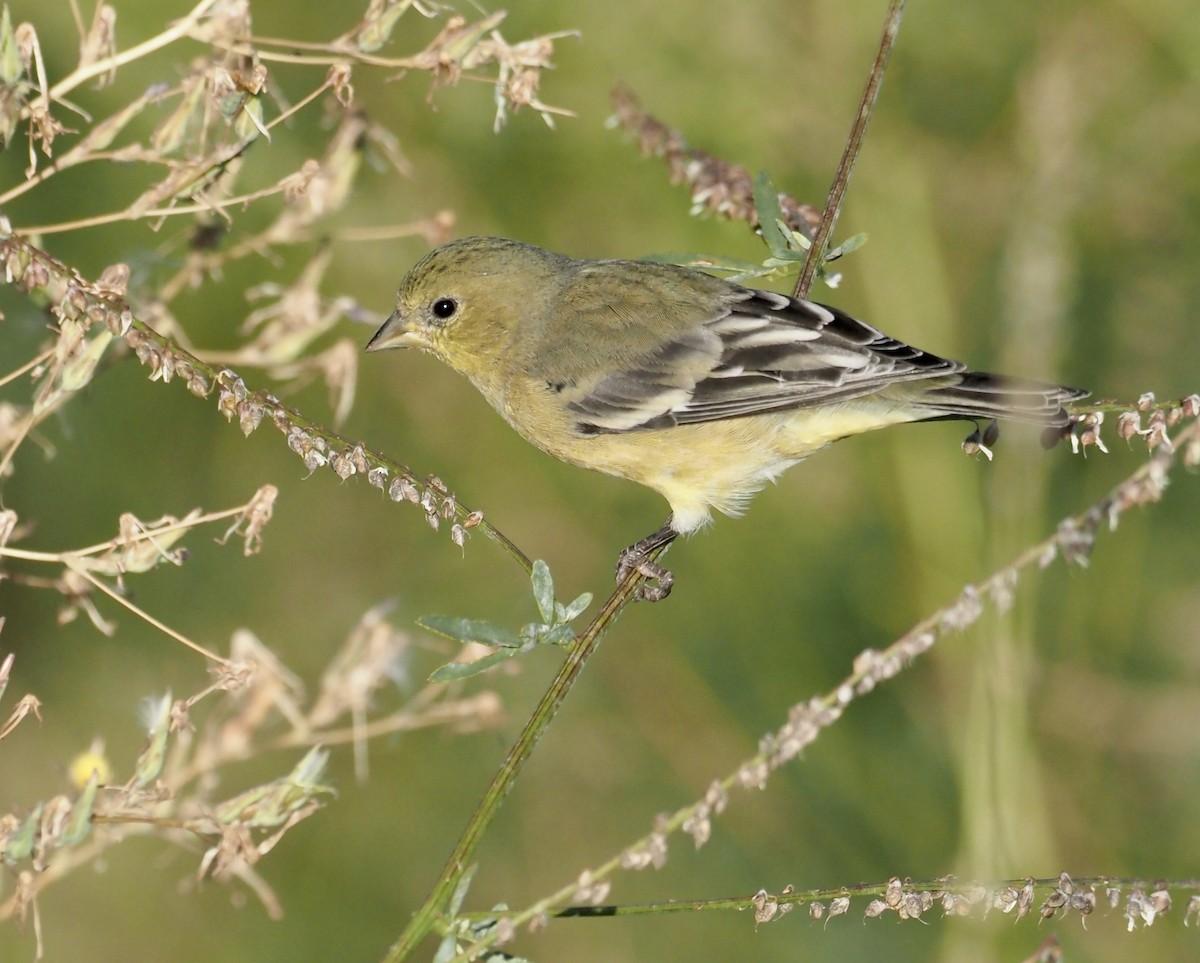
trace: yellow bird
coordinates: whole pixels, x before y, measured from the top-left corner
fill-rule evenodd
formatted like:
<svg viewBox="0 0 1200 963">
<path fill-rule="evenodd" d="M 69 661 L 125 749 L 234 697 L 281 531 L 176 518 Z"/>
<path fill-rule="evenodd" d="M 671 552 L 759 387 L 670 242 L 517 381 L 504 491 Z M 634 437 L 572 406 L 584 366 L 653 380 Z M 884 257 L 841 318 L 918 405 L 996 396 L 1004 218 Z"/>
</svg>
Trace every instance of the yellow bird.
<svg viewBox="0 0 1200 963">
<path fill-rule="evenodd" d="M 412 268 L 400 285 L 396 309 L 367 344 L 367 351 L 416 346 L 464 375 L 521 436 L 562 461 L 640 482 L 665 496 L 673 514 L 661 529 L 622 552 L 618 578 L 637 568 L 649 581 L 641 586 L 642 598 L 663 598 L 671 589 L 671 574 L 646 557 L 654 550 L 709 523 L 712 511 L 740 515 L 751 496 L 798 461 L 836 440 L 885 426 L 916 421 L 1009 419 L 1065 430 L 1071 421 L 1064 405 L 1088 395 L 1079 389 L 979 372 L 900 342 L 832 307 L 740 285 L 685 268 L 643 261 L 571 259 L 515 240 L 473 236 L 438 247 Z"/>
</svg>

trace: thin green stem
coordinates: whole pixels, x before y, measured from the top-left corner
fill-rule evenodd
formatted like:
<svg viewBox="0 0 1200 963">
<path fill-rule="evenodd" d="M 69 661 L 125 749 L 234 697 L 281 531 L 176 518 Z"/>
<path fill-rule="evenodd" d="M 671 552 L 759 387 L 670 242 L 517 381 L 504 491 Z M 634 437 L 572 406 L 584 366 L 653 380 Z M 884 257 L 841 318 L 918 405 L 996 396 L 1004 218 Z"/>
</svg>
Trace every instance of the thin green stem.
<svg viewBox="0 0 1200 963">
<path fill-rule="evenodd" d="M 888 58 L 899 30 L 905 0 L 891 0 L 890 6 L 876 56 L 853 124 L 822 215 L 793 292 L 796 297 L 807 297 L 817 272 L 823 262 L 824 254 L 836 223 L 851 173 L 861 149 L 868 123 L 879 93 Z"/>
<path fill-rule="evenodd" d="M 428 897 L 384 958 L 385 963 L 397 963 L 408 958 L 434 928 L 458 886 L 487 828 L 511 789 L 526 762 L 608 629 L 635 596 L 643 577 L 635 569 L 620 583 L 582 634 L 576 640 L 562 666 L 507 755 L 472 816 Z M 660 556 L 665 549 L 650 554 L 651 561 Z"/>
</svg>

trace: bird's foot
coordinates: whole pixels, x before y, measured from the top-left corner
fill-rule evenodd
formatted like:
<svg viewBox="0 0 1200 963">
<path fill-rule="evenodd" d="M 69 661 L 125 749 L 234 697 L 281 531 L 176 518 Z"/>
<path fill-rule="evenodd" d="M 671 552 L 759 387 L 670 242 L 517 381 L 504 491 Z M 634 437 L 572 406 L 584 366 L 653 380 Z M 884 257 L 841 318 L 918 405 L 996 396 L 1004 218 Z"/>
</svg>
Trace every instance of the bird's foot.
<svg viewBox="0 0 1200 963">
<path fill-rule="evenodd" d="M 653 602 L 663 600 L 670 594 L 675 578 L 670 571 L 648 556 L 670 544 L 677 535 L 669 520 L 660 529 L 623 550 L 619 556 L 616 571 L 616 579 L 619 584 L 636 571 L 643 579 L 635 589 L 635 599 Z"/>
<path fill-rule="evenodd" d="M 636 545 L 623 550 L 619 557 L 616 573 L 616 580 L 621 583 L 634 570 L 644 578 L 635 590 L 635 599 L 653 602 L 662 600 L 668 596 L 673 586 L 674 578 L 673 573 L 660 564 L 647 558 L 638 552 Z"/>
</svg>

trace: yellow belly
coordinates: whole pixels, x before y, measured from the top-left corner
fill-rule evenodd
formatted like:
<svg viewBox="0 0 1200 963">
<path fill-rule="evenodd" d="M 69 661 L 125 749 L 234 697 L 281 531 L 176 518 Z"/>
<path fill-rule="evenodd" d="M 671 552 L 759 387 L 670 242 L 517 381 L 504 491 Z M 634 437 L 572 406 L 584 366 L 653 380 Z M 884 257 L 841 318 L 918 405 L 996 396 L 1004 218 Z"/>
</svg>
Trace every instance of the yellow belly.
<svg viewBox="0 0 1200 963">
<path fill-rule="evenodd" d="M 851 402 L 807 411 L 752 416 L 662 429 L 575 437 L 556 450 L 546 449 L 562 460 L 639 482 L 657 491 L 669 501 L 674 517 L 673 526 L 683 534 L 709 523 L 713 509 L 728 515 L 740 514 L 752 496 L 798 461 L 837 439 L 914 419 L 912 411 L 877 403 Z"/>
</svg>

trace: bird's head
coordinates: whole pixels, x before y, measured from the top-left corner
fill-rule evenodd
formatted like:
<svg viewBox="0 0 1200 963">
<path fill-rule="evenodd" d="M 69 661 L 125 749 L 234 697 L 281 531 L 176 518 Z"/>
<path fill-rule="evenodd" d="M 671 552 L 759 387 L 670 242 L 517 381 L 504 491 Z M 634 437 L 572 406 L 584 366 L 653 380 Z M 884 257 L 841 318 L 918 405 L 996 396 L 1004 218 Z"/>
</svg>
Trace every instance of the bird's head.
<svg viewBox="0 0 1200 963">
<path fill-rule="evenodd" d="M 518 327 L 542 316 L 549 299 L 553 299 L 574 261 L 519 242 L 495 237 L 468 237 L 435 249 L 410 270 L 398 290 L 396 308 L 367 344 L 367 351 L 415 347 L 428 352 L 475 381 L 485 377 L 504 355 Z"/>
</svg>

